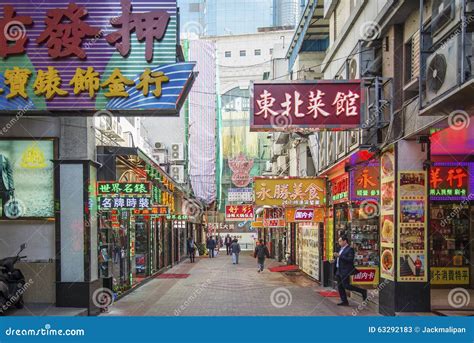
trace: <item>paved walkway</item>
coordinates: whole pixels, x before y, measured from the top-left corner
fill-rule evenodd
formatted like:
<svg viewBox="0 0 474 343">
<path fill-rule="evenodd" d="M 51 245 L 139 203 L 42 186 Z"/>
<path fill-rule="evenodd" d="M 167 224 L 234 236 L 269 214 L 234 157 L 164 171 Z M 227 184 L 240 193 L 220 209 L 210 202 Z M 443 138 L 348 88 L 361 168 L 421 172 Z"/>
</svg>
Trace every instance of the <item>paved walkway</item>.
<svg viewBox="0 0 474 343">
<path fill-rule="evenodd" d="M 196 263 L 192 264 L 188 260 L 172 268 L 166 273 L 190 273 L 189 277 L 185 279 L 153 279 L 118 301 L 109 308 L 109 312 L 101 315 L 112 316 L 310 316 L 355 315 L 377 315 L 367 308 L 356 312 L 357 305 L 353 304 L 349 307 L 343 307 L 335 306 L 340 298 L 323 298 L 316 292 L 323 289 L 314 282 L 303 276 L 289 276 L 282 273 L 272 273 L 267 269 L 262 273 L 257 273 L 256 261 L 248 251 L 241 252 L 239 265 L 233 265 L 230 257 L 221 252 L 217 258 L 211 259 L 204 257 L 196 259 Z M 271 260 L 266 260 L 270 263 L 266 267 L 279 264 Z"/>
</svg>

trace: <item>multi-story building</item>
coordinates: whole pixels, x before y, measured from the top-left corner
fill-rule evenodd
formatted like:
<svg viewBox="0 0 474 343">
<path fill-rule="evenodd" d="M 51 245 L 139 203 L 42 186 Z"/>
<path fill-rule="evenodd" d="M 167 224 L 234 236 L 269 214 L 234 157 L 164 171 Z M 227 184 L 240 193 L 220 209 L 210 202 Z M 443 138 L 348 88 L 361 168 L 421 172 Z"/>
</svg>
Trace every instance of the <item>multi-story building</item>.
<svg viewBox="0 0 474 343">
<path fill-rule="evenodd" d="M 287 145 L 295 145 L 307 138 L 314 164 L 314 174 L 327 179 L 328 193 L 321 256 L 321 279 L 325 285 L 332 285 L 330 260 L 340 234 L 348 234 L 356 251 L 356 266 L 371 275 L 371 280 L 361 281 L 379 289 L 379 296 L 374 298 L 381 314 L 393 315 L 397 312 L 426 311 L 433 309 L 452 309 L 447 301 L 449 288 L 461 287 L 472 294 L 474 268 L 469 262 L 474 252 L 471 243 L 474 231 L 472 219 L 472 197 L 469 188 L 472 181 L 472 104 L 467 92 L 472 81 L 472 29 L 473 7 L 471 1 L 372 1 L 368 0 L 328 1 L 323 6 L 317 1 L 308 1 L 306 16 L 297 30 L 289 49 L 290 72 L 298 79 L 307 79 L 308 63 L 302 68 L 295 67 L 299 61 L 311 60 L 318 77 L 328 80 L 361 79 L 364 85 L 365 113 L 360 129 L 349 131 L 321 131 L 308 135 L 289 136 Z M 315 51 L 307 51 L 305 47 L 322 47 L 320 39 L 328 39 L 322 61 L 318 59 Z M 290 162 L 289 175 L 304 175 L 303 171 L 292 168 Z M 273 138 L 281 141 L 282 133 Z"/>
<path fill-rule="evenodd" d="M 189 34 L 194 34 L 200 36 L 215 36 L 248 34 L 257 32 L 258 28 L 265 27 L 294 27 L 299 19 L 301 10 L 304 6 L 305 0 L 266 0 L 248 1 L 244 2 L 236 0 L 180 0 L 178 4 L 180 8 L 181 18 L 181 31 L 184 35 Z"/>
</svg>

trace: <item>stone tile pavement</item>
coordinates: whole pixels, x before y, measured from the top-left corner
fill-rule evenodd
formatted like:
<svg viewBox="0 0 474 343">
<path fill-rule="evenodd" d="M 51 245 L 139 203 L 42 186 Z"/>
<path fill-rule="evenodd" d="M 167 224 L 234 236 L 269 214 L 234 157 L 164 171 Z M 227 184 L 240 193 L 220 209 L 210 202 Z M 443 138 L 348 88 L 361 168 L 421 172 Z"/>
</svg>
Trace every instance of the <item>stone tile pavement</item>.
<svg viewBox="0 0 474 343">
<path fill-rule="evenodd" d="M 324 298 L 316 292 L 323 289 L 314 282 L 303 276 L 289 276 L 282 273 L 271 273 L 267 267 L 280 264 L 272 260 L 268 260 L 264 273 L 257 273 L 256 261 L 247 250 L 241 253 L 239 265 L 233 265 L 230 256 L 226 256 L 221 249 L 219 256 L 213 259 L 205 257 L 195 259 L 197 263 L 191 264 L 188 260 L 170 269 L 167 273 L 190 273 L 189 277 L 185 279 L 153 279 L 113 304 L 103 316 L 333 316 L 342 315 L 351 316 L 358 306 L 354 304 L 349 307 L 343 307 L 335 306 L 340 298 Z M 357 311 L 357 315 L 378 315 L 368 308 L 361 311 Z"/>
</svg>

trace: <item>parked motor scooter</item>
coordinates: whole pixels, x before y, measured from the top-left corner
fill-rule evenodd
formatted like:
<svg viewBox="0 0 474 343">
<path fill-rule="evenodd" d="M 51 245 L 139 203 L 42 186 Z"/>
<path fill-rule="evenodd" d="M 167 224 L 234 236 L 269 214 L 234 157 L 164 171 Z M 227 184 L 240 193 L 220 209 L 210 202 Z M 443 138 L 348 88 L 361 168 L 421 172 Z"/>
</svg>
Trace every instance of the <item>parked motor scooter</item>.
<svg viewBox="0 0 474 343">
<path fill-rule="evenodd" d="M 26 258 L 28 256 L 20 256 L 20 254 L 26 247 L 25 243 L 21 245 L 21 246 L 19 251 L 16 256 L 8 257 L 0 260 L 0 315 L 3 315 L 8 308 L 15 305 L 17 309 L 23 308 L 24 304 L 23 300 L 23 296 L 25 281 L 24 275 L 19 269 L 15 268 L 15 264 L 22 259 Z"/>
</svg>

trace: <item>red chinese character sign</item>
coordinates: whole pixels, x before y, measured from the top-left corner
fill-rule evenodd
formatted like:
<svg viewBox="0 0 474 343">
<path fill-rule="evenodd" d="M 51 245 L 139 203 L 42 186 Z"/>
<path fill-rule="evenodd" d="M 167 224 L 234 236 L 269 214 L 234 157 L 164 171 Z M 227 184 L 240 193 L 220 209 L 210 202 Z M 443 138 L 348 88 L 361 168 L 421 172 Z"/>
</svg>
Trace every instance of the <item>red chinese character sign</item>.
<svg viewBox="0 0 474 343">
<path fill-rule="evenodd" d="M 234 221 L 253 220 L 254 218 L 254 213 L 253 206 L 251 205 L 226 205 L 226 221 Z"/>
<path fill-rule="evenodd" d="M 462 200 L 468 197 L 474 188 L 474 180 L 473 176 L 474 168 L 474 163 L 470 162 L 462 162 L 458 163 L 446 162 L 435 162 L 430 169 L 429 177 L 430 187 L 430 200 Z"/>
<path fill-rule="evenodd" d="M 291 82 L 271 83 L 253 83 L 252 99 L 251 131 L 276 131 L 306 129 L 350 129 L 360 127 L 364 109 L 364 95 L 361 81 L 336 81 Z"/>
</svg>

